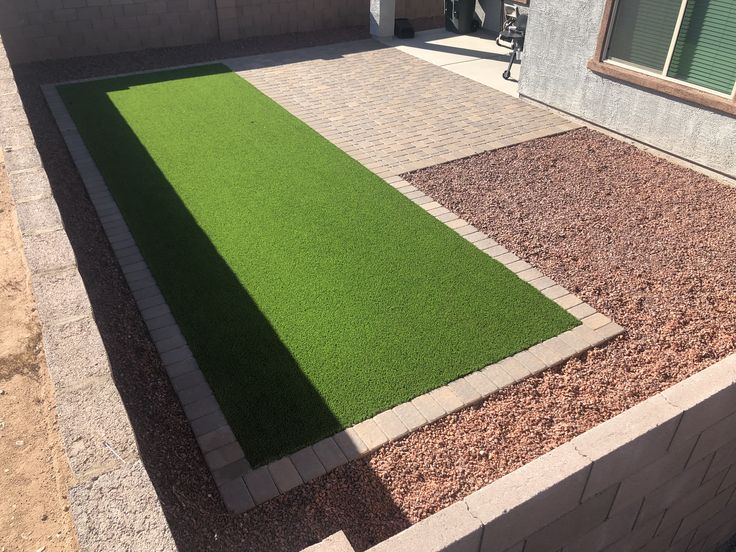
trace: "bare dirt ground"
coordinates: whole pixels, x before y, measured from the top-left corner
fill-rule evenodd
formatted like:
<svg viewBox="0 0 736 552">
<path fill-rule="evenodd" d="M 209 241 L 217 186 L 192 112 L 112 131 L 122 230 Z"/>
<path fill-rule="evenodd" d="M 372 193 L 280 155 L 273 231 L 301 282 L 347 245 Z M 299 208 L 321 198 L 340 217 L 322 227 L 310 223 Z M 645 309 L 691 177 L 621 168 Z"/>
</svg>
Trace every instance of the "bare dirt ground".
<svg viewBox="0 0 736 552">
<path fill-rule="evenodd" d="M 65 551 L 78 550 L 66 498 L 70 474 L 56 427 L 54 398 L 42 351 L 41 337 L 15 216 L 1 157 L 0 159 L 0 551 Z"/>
</svg>

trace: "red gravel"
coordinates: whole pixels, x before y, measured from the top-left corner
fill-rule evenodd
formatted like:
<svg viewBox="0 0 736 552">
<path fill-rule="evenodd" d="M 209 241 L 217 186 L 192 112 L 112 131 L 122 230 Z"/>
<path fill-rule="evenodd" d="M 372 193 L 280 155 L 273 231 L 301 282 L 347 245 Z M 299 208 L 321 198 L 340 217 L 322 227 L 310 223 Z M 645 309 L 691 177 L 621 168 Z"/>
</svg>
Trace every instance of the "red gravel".
<svg viewBox="0 0 736 552">
<path fill-rule="evenodd" d="M 379 454 L 372 461 L 378 475 L 402 490 L 399 505 L 412 522 L 485 484 L 720 359 L 736 349 L 736 190 L 592 130 L 582 129 L 406 174 L 407 180 L 627 328 L 626 335 L 605 347 L 498 394 L 483 404 Z M 481 448 L 491 455 L 488 461 L 479 456 Z M 440 447 L 427 446 L 434 438 Z M 410 467 L 402 457 L 413 457 Z"/>
<path fill-rule="evenodd" d="M 357 549 L 365 549 L 665 387 L 702 368 L 736 348 L 736 251 L 736 192 L 695 173 L 669 164 L 592 131 L 578 131 L 420 171 L 409 176 L 411 181 L 625 326 L 629 334 L 606 347 L 494 396 L 479 406 L 453 415 L 377 452 L 368 462 L 357 461 L 242 516 L 226 515 L 187 423 L 63 143 L 39 91 L 38 84 L 304 46 L 330 40 L 318 33 L 22 66 L 15 70 L 23 100 L 80 266 L 111 361 L 118 386 L 138 436 L 142 457 L 155 485 L 176 540 L 181 550 L 298 550 L 342 528 Z M 332 34 L 334 40 L 364 37 L 364 28 Z"/>
</svg>

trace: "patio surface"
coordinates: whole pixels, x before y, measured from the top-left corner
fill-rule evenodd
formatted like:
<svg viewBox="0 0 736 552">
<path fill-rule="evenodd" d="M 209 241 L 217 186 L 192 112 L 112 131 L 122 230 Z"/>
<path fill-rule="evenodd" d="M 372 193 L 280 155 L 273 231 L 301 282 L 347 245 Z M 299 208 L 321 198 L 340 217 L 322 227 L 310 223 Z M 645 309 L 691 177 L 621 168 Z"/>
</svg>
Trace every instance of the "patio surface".
<svg viewBox="0 0 736 552">
<path fill-rule="evenodd" d="M 503 80 L 502 73 L 507 69 L 511 49 L 496 44 L 494 36 L 482 30 L 468 35 L 458 35 L 441 28 L 418 32 L 413 39 L 399 39 L 394 37 L 380 40 L 384 44 L 455 73 L 515 97 L 518 97 L 518 81 L 520 66 L 518 59 L 513 66 L 511 80 Z"/>
<path fill-rule="evenodd" d="M 245 79 L 380 176 L 390 176 L 572 129 L 579 126 L 545 109 L 520 100 L 487 86 L 372 40 L 366 40 L 229 60 L 228 65 Z"/>
</svg>

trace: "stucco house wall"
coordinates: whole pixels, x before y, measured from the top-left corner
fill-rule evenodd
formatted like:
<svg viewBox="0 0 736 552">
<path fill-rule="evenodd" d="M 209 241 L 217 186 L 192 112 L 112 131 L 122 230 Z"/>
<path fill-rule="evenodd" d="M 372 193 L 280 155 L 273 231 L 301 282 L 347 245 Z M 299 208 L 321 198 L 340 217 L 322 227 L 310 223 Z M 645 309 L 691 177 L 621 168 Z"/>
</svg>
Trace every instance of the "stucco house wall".
<svg viewBox="0 0 736 552">
<path fill-rule="evenodd" d="M 531 3 L 520 85 L 520 94 L 667 152 L 731 176 L 736 176 L 736 118 L 632 85 L 599 75 L 587 69 L 586 64 L 593 57 L 603 12 L 604 0 L 544 0 Z"/>
</svg>

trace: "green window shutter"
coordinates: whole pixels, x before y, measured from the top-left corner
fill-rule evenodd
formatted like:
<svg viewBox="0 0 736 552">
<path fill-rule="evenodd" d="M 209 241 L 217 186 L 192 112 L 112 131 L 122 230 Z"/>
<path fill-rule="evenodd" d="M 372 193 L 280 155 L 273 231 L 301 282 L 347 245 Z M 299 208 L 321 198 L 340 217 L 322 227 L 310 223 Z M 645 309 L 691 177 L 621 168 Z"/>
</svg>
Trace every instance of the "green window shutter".
<svg viewBox="0 0 736 552">
<path fill-rule="evenodd" d="M 736 80 L 736 0 L 689 0 L 687 4 L 671 61 L 668 76 L 726 94 L 731 94 Z"/>
<path fill-rule="evenodd" d="M 681 7 L 681 0 L 619 0 L 608 47 L 607 57 L 626 62 L 659 72 L 663 70 Z"/>
</svg>

